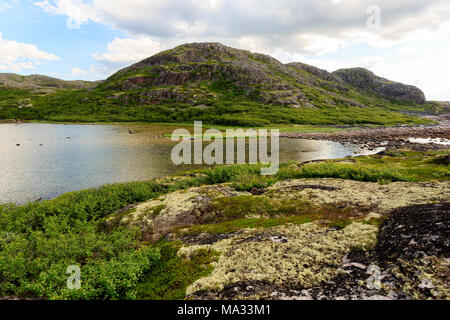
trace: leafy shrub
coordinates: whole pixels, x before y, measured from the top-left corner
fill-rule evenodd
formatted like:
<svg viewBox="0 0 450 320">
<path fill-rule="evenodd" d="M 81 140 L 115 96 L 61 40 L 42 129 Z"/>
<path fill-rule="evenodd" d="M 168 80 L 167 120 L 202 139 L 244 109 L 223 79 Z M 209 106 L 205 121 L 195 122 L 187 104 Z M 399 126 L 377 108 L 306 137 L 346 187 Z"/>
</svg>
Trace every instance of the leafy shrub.
<svg viewBox="0 0 450 320">
<path fill-rule="evenodd" d="M 0 243 L 0 276 L 2 280 L 0 284 L 0 295 L 15 295 L 23 297 L 40 297 L 54 299 L 122 299 L 133 298 L 135 286 L 141 277 L 159 258 L 159 252 L 152 248 L 146 247 L 139 249 L 136 245 L 139 241 L 140 233 L 134 230 L 120 228 L 109 232 L 101 232 L 101 222 L 86 222 L 77 221 L 75 227 L 70 227 L 60 219 L 53 217 L 46 221 L 44 231 L 32 231 L 25 234 L 19 234 L 11 240 Z M 66 285 L 69 276 L 66 272 L 70 265 L 78 265 L 81 270 L 81 290 L 69 290 Z"/>
<path fill-rule="evenodd" d="M 277 182 L 277 178 L 268 176 L 254 175 L 246 173 L 247 174 L 242 174 L 232 179 L 233 181 L 231 185 L 235 190 L 240 191 L 249 191 L 254 188 L 259 189 L 263 189 L 267 188 L 271 186 Z"/>
<path fill-rule="evenodd" d="M 117 299 L 134 297 L 134 289 L 138 281 L 159 258 L 158 250 L 148 247 L 139 247 L 141 240 L 141 231 L 120 227 L 114 229 L 106 228 L 104 221 L 107 216 L 130 204 L 147 200 L 181 186 L 170 187 L 153 182 L 137 182 L 124 184 L 110 185 L 99 188 L 65 194 L 53 200 L 19 206 L 11 205 L 0 205 L 0 230 L 2 235 L 0 243 L 0 296 L 40 297 L 54 299 Z M 82 286 L 80 290 L 68 290 L 65 285 L 69 275 L 65 272 L 70 265 L 78 265 L 81 269 Z"/>
</svg>

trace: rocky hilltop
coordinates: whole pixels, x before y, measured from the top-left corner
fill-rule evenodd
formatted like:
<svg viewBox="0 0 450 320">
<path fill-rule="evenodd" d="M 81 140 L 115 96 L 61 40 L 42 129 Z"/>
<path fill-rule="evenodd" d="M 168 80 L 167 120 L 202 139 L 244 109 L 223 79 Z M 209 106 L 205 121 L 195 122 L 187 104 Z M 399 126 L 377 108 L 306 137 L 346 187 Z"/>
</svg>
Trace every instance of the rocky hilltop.
<svg viewBox="0 0 450 320">
<path fill-rule="evenodd" d="M 364 95 L 373 95 L 382 99 L 418 104 L 425 103 L 425 96 L 419 88 L 390 81 L 376 76 L 368 70 L 359 68 L 342 70 L 332 73 L 301 63 L 284 64 L 270 56 L 232 48 L 216 43 L 194 43 L 179 46 L 171 50 L 162 52 L 119 71 L 104 82 L 100 87 L 124 93 L 124 92 L 140 90 L 139 99 L 141 103 L 159 103 L 166 100 L 174 100 L 178 102 L 196 103 L 218 99 L 225 93 L 242 97 L 262 103 L 285 105 L 298 108 L 342 105 L 362 107 L 383 104 L 379 101 L 364 99 Z M 130 96 L 121 94 L 121 99 L 128 100 Z"/>
</svg>

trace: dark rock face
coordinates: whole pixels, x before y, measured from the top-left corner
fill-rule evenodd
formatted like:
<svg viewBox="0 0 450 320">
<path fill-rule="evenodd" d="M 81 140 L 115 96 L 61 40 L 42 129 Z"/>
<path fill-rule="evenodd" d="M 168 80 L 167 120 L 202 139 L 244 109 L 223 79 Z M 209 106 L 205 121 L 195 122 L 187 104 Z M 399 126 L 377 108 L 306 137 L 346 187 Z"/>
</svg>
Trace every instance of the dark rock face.
<svg viewBox="0 0 450 320">
<path fill-rule="evenodd" d="M 403 102 L 410 102 L 420 104 L 425 102 L 425 96 L 423 92 L 416 87 L 395 82 L 390 81 L 386 79 L 377 76 L 367 69 L 361 68 L 353 68 L 351 69 L 343 69 L 335 71 L 333 74 L 339 77 L 344 81 L 358 88 L 369 92 L 371 91 L 385 98 Z"/>
<path fill-rule="evenodd" d="M 420 258 L 424 256 L 443 256 L 446 258 L 450 258 L 450 203 L 442 203 L 444 204 L 424 205 L 420 205 L 402 208 L 393 211 L 381 226 L 378 243 L 376 249 L 378 256 L 383 259 L 393 259 L 397 258 L 410 259 Z"/>
<path fill-rule="evenodd" d="M 232 92 L 244 99 L 256 101 L 261 103 L 283 105 L 298 108 L 309 108 L 325 104 L 330 106 L 341 105 L 364 107 L 363 103 L 346 94 L 351 90 L 363 90 L 368 91 L 388 100 L 394 100 L 405 102 L 424 103 L 425 97 L 419 89 L 393 82 L 377 77 L 368 70 L 360 69 L 341 70 L 334 73 L 301 63 L 284 64 L 270 56 L 232 48 L 218 43 L 194 43 L 183 45 L 143 60 L 114 74 L 103 83 L 101 87 L 122 92 L 136 90 L 140 93 L 132 92 L 133 98 L 145 104 L 157 104 L 169 99 L 175 102 L 194 103 L 215 100 L 225 91 Z M 123 99 L 129 99 L 126 94 L 122 94 Z"/>
</svg>

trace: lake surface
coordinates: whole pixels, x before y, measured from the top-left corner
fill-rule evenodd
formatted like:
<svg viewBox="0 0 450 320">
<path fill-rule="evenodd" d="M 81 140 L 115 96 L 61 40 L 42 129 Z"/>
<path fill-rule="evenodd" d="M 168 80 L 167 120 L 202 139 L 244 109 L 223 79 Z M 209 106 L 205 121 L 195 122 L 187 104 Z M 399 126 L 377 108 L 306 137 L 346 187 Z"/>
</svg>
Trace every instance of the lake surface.
<svg viewBox="0 0 450 320">
<path fill-rule="evenodd" d="M 161 137 L 161 135 L 170 133 L 179 127 L 152 125 L 73 125 L 51 124 L 0 124 L 0 203 L 14 202 L 23 203 L 40 199 L 51 199 L 63 193 L 89 188 L 111 183 L 148 180 L 199 167 L 194 165 L 175 166 L 171 160 L 171 150 L 177 143 Z M 281 138 L 280 143 L 280 161 L 294 160 L 299 161 L 340 158 L 357 154 L 365 154 L 376 153 L 353 146 L 345 146 L 336 142 L 300 140 Z M 130 134 L 128 130 L 133 130 L 136 134 Z"/>
</svg>

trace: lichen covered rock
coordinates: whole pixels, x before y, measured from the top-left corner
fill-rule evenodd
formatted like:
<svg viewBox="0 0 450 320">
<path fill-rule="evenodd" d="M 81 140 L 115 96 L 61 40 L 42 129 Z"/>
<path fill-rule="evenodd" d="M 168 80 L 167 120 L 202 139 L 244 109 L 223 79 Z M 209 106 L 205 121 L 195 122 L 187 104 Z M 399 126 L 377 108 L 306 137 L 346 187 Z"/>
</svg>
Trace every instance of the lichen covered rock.
<svg viewBox="0 0 450 320">
<path fill-rule="evenodd" d="M 221 291 L 227 285 L 244 281 L 263 281 L 278 285 L 293 285 L 301 287 L 311 287 L 334 277 L 343 258 L 353 247 L 373 247 L 376 242 L 377 227 L 360 223 L 354 223 L 341 230 L 330 230 L 316 222 L 302 225 L 288 225 L 262 230 L 248 230 L 230 239 L 224 240 L 212 245 L 183 247 L 178 253 L 187 257 L 199 249 L 211 249 L 221 252 L 222 256 L 216 264 L 213 272 L 209 277 L 203 278 L 194 283 L 187 291 L 189 296 L 202 291 Z"/>
</svg>

